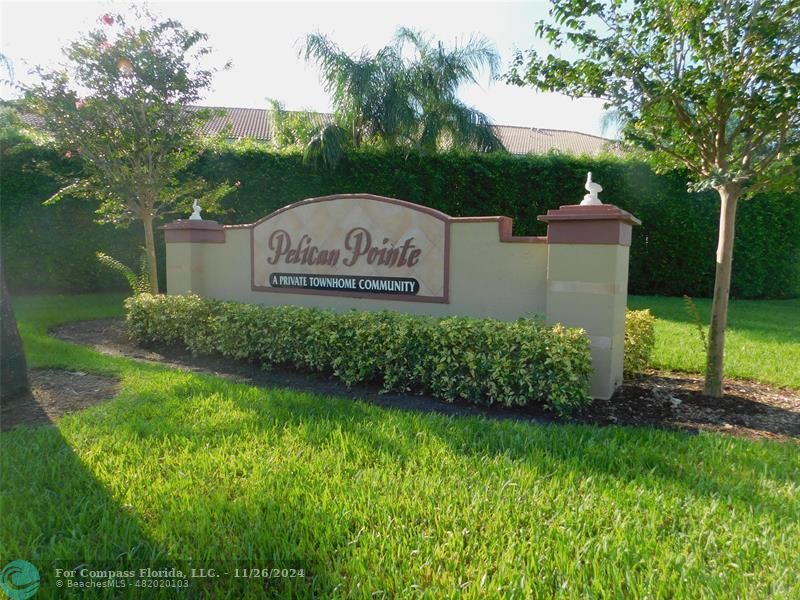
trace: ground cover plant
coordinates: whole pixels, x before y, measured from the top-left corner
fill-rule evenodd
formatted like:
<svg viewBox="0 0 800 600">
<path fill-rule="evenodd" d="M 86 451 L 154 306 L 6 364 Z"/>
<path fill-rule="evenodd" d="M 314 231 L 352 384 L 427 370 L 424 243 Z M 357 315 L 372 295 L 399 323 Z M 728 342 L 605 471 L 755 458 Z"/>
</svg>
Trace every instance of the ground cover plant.
<svg viewBox="0 0 800 600">
<path fill-rule="evenodd" d="M 116 559 L 120 561 L 237 560 L 303 564 L 307 577 L 277 582 L 267 595 L 305 597 L 692 597 L 796 597 L 800 592 L 800 459 L 796 444 L 751 441 L 709 434 L 695 435 L 652 429 L 529 424 L 469 417 L 455 418 L 382 409 L 363 403 L 281 389 L 262 389 L 200 373 L 180 371 L 109 356 L 49 337 L 46 330 L 59 322 L 122 314 L 121 296 L 19 298 L 15 306 L 32 367 L 62 367 L 120 378 L 120 391 L 114 400 L 62 418 L 55 427 L 21 428 L 0 435 L 0 497 L 4 517 L 0 537 L 2 560 L 22 558 L 41 565 L 52 559 Z M 214 592 L 214 597 L 264 597 L 260 590 L 225 581 Z M 45 576 L 41 596 L 55 595 Z"/>
</svg>

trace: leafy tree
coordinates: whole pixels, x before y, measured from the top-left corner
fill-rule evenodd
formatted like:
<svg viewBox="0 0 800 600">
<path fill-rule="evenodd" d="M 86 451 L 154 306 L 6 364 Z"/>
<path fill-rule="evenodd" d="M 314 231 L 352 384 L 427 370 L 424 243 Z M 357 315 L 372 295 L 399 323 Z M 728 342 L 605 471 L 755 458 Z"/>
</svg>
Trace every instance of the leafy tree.
<svg viewBox="0 0 800 600">
<path fill-rule="evenodd" d="M 196 31 L 187 31 L 178 21 L 158 19 L 146 11 L 137 11 L 130 17 L 107 14 L 100 17 L 100 25 L 63 49 L 68 63 L 58 70 L 37 69 L 39 83 L 24 87 L 26 108 L 44 119 L 44 127 L 65 156 L 83 159 L 85 176 L 67 183 L 49 202 L 59 201 L 67 194 L 94 198 L 100 201 L 98 212 L 102 221 L 123 225 L 140 219 L 144 227 L 150 285 L 154 293 L 159 292 L 153 226 L 154 220 L 178 209 L 187 210 L 192 198 L 200 198 L 207 209 L 233 188 L 226 185 L 210 188 L 203 179 L 187 176 L 186 169 L 199 155 L 193 146 L 201 124 L 212 115 L 206 110 L 188 109 L 210 85 L 214 70 L 199 66 L 211 50 L 205 45 L 206 35 Z"/>
<path fill-rule="evenodd" d="M 657 168 L 685 168 L 692 176 L 695 189 L 714 188 L 720 196 L 721 208 L 713 302 L 708 344 L 704 393 L 716 397 L 722 396 L 724 340 L 728 308 L 736 211 L 738 202 L 767 187 L 786 187 L 796 180 L 800 134 L 800 0 L 699 0 L 691 2 L 668 0 L 604 1 L 558 0 L 550 7 L 550 20 L 538 22 L 535 32 L 558 52 L 569 47 L 571 59 L 551 54 L 543 57 L 535 51 L 517 53 L 506 79 L 514 83 L 571 95 L 603 98 L 616 110 L 623 124 L 626 138 L 647 149 Z"/>
<path fill-rule="evenodd" d="M 31 142 L 26 134 L 24 125 L 19 117 L 16 107 L 15 102 L 0 97 L 0 165 L 13 150 L 14 152 L 19 145 Z M 4 54 L 0 52 L 0 86 L 11 88 L 15 87 L 15 77 L 13 65 L 9 58 Z"/>
<path fill-rule="evenodd" d="M 435 44 L 418 32 L 405 28 L 399 28 L 393 42 L 373 55 L 364 50 L 359 55 L 350 55 L 342 50 L 326 36 L 318 33 L 307 36 L 303 53 L 306 61 L 318 64 L 326 91 L 331 93 L 335 109 L 334 122 L 320 129 L 309 144 L 309 148 L 334 160 L 345 144 L 358 147 L 365 143 L 376 143 L 387 147 L 414 146 L 431 151 L 444 147 L 489 151 L 501 149 L 502 145 L 492 130 L 487 116 L 460 101 L 456 93 L 464 83 L 477 81 L 480 71 L 486 68 L 492 78 L 497 77 L 499 60 L 496 52 L 484 37 L 472 37 L 464 44 L 449 49 L 440 42 Z"/>
</svg>

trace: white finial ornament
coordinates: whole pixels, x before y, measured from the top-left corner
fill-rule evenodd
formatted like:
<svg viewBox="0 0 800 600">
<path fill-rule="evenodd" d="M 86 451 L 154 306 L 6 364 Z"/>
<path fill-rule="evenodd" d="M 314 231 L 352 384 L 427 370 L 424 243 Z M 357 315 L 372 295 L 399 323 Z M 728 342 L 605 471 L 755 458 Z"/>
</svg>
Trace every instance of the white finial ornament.
<svg viewBox="0 0 800 600">
<path fill-rule="evenodd" d="M 202 220 L 201 214 L 201 208 L 196 198 L 192 205 L 193 211 L 188 220 Z"/>
<path fill-rule="evenodd" d="M 598 196 L 598 194 L 603 190 L 602 186 L 592 181 L 592 173 L 588 171 L 585 188 L 589 193 L 585 195 L 580 205 L 603 205 Z"/>
</svg>

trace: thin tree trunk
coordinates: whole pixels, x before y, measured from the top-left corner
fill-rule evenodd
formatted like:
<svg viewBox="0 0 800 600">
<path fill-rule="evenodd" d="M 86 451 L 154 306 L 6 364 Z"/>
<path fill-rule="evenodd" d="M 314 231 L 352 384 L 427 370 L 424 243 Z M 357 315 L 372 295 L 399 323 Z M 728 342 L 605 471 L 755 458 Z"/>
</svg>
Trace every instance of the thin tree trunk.
<svg viewBox="0 0 800 600">
<path fill-rule="evenodd" d="M 727 320 L 732 264 L 736 210 L 741 191 L 738 186 L 730 185 L 719 188 L 721 203 L 721 209 L 714 290 L 710 324 L 704 393 L 712 397 L 719 398 L 723 396 L 723 377 L 725 333 Z"/>
<path fill-rule="evenodd" d="M 27 371 L 26 359 L 5 282 L 2 267 L 0 267 L 0 336 L 0 400 L 5 401 L 30 393 L 30 386 Z"/>
<path fill-rule="evenodd" d="M 159 294 L 156 254 L 153 227 L 153 220 L 151 214 L 147 214 L 142 217 L 144 229 L 148 268 L 151 293 L 155 294 Z"/>
</svg>

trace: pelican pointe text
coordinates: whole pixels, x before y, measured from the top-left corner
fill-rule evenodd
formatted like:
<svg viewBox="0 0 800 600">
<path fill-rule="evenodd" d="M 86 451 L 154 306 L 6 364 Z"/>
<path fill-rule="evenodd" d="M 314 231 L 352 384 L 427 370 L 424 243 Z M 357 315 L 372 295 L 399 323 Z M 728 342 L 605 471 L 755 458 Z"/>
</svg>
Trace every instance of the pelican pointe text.
<svg viewBox="0 0 800 600">
<path fill-rule="evenodd" d="M 396 244 L 387 237 L 383 238 L 380 245 L 374 244 L 372 236 L 368 230 L 363 227 L 355 227 L 346 233 L 343 248 L 321 248 L 315 245 L 310 235 L 304 233 L 294 246 L 290 233 L 282 229 L 274 230 L 269 238 L 268 247 L 273 254 L 266 259 L 270 265 L 275 265 L 282 261 L 286 264 L 337 266 L 339 262 L 346 267 L 355 267 L 362 259 L 366 264 L 393 268 L 414 267 L 419 261 L 422 250 L 413 243 L 413 235 Z"/>
<path fill-rule="evenodd" d="M 252 290 L 268 292 L 416 302 L 448 302 L 449 217 L 431 209 L 396 200 L 360 194 L 306 200 L 283 208 L 253 224 L 251 229 L 252 267 Z"/>
<path fill-rule="evenodd" d="M 365 227 L 353 227 L 344 236 L 342 248 L 324 248 L 315 244 L 311 236 L 304 233 L 294 242 L 289 232 L 283 229 L 274 230 L 269 237 L 268 246 L 270 253 L 266 260 L 269 265 L 302 265 L 328 267 L 342 266 L 357 269 L 359 264 L 395 269 L 399 272 L 413 268 L 419 263 L 422 250 L 415 245 L 413 235 L 396 242 L 384 236 L 379 244 L 374 242 L 372 234 Z M 418 295 L 420 288 L 419 282 L 411 277 L 392 277 L 311 273 L 272 272 L 269 276 L 270 287 L 277 288 L 348 292 L 361 294 Z"/>
</svg>

